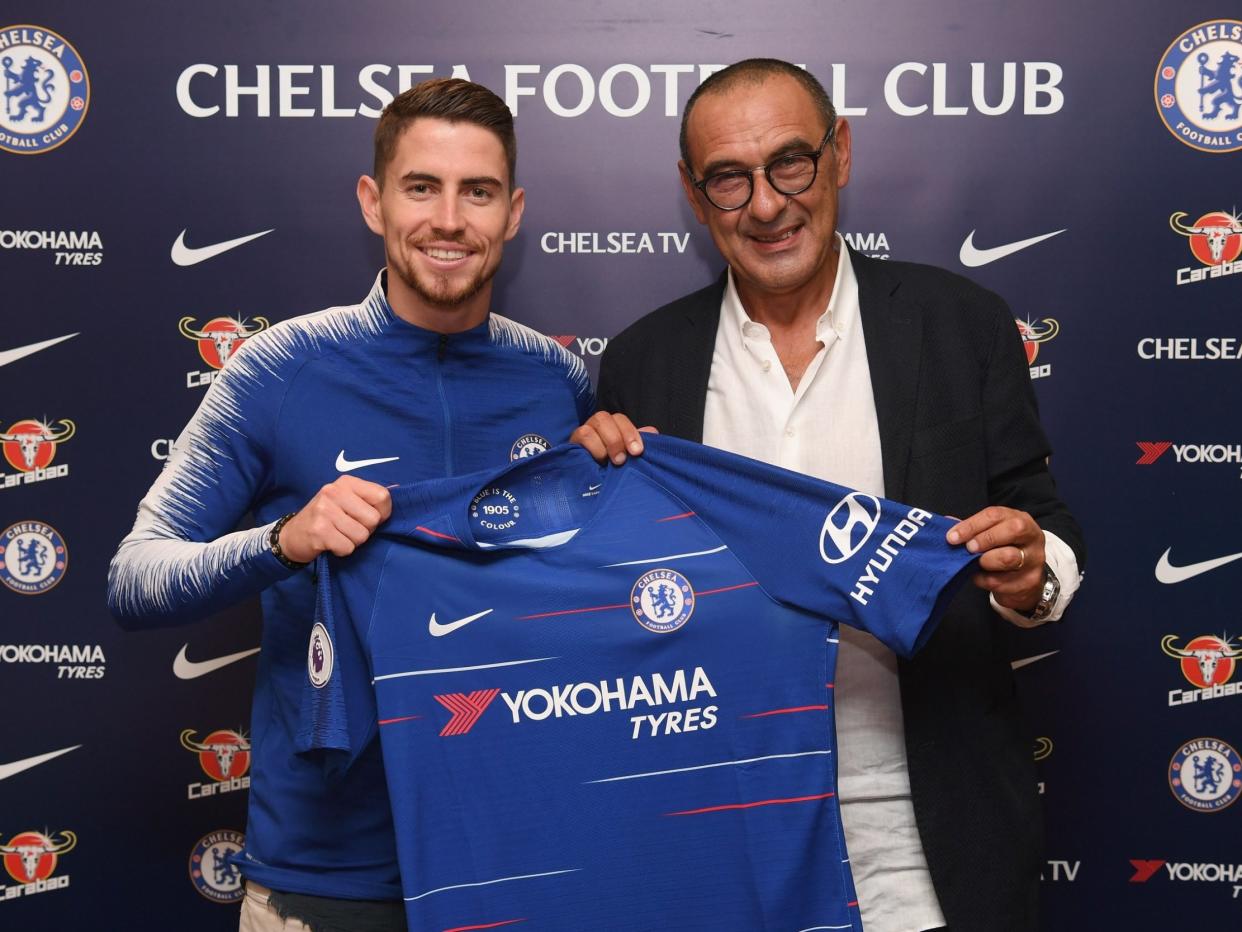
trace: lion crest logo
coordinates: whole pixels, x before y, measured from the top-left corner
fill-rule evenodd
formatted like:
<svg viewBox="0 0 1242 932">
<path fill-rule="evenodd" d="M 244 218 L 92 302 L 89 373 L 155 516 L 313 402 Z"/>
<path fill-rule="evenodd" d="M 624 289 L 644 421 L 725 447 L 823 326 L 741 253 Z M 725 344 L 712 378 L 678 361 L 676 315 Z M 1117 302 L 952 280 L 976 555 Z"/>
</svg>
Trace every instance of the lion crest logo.
<svg viewBox="0 0 1242 932">
<path fill-rule="evenodd" d="M 23 25 L 0 28 L 0 77 L 3 81 L 3 103 L 0 110 L 0 149 L 20 154 L 40 154 L 64 144 L 80 127 L 89 106 L 90 94 L 89 77 L 81 57 L 70 43 L 54 31 L 38 26 Z"/>
<path fill-rule="evenodd" d="M 1200 151 L 1218 153 L 1242 150 L 1242 20 L 1220 19 L 1193 25 L 1174 40 L 1158 63 L 1154 90 L 1157 110 L 1166 128 L 1182 143 Z"/>
</svg>

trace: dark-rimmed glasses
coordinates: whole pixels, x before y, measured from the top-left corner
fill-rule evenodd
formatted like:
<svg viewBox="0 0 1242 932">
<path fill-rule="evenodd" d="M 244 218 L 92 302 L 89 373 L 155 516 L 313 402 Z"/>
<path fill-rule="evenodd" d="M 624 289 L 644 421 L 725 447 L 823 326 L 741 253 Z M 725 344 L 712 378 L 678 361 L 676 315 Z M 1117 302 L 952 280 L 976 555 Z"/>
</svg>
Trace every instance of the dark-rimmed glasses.
<svg viewBox="0 0 1242 932">
<path fill-rule="evenodd" d="M 762 170 L 770 186 L 784 196 L 794 196 L 807 190 L 816 180 L 819 159 L 834 134 L 835 124 L 829 127 L 817 149 L 809 152 L 785 154 L 764 165 L 748 169 L 723 171 L 697 181 L 690 173 L 691 183 L 703 193 L 707 200 L 718 209 L 725 211 L 737 210 L 746 206 L 752 198 L 754 189 L 754 172 Z"/>
</svg>

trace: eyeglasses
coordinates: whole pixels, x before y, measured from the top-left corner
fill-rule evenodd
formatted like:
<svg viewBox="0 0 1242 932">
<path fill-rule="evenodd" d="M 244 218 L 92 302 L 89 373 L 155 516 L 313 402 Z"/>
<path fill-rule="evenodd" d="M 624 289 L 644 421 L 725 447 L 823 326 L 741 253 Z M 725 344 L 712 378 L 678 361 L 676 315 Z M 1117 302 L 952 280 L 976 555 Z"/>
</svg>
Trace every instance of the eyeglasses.
<svg viewBox="0 0 1242 932">
<path fill-rule="evenodd" d="M 788 197 L 803 193 L 813 184 L 817 176 L 818 162 L 825 148 L 833 137 L 835 125 L 829 127 L 817 149 L 810 152 L 785 154 L 764 165 L 749 169 L 724 171 L 699 180 L 690 175 L 693 186 L 700 190 L 711 204 L 720 210 L 731 211 L 745 207 L 752 198 L 754 189 L 754 172 L 762 170 L 770 186 L 779 193 Z"/>
</svg>

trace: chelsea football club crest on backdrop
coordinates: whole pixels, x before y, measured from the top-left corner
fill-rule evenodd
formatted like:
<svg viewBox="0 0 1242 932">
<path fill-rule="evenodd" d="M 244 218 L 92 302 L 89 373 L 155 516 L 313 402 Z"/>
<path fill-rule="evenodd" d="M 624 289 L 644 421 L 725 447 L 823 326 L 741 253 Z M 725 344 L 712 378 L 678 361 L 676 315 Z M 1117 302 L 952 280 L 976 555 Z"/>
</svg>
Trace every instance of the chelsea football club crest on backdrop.
<svg viewBox="0 0 1242 932">
<path fill-rule="evenodd" d="M 1175 797 L 1186 807 L 1199 812 L 1215 812 L 1230 806 L 1242 791 L 1242 765 L 1237 752 L 1230 744 L 1215 738 L 1198 738 L 1184 744 L 1173 757 L 1169 766 L 1169 785 Z"/>
<path fill-rule="evenodd" d="M 89 75 L 79 53 L 69 42 L 55 32 L 39 26 L 17 25 L 0 29 L 0 67 L 4 82 L 3 106 L 0 110 L 0 149 L 21 154 L 39 154 L 58 148 L 79 129 L 89 107 L 90 95 Z"/>
<path fill-rule="evenodd" d="M 1158 65 L 1155 84 L 1157 110 L 1169 131 L 1184 144 L 1205 152 L 1231 152 L 1242 149 L 1242 43 L 1242 21 L 1222 19 L 1199 24 L 1188 29 L 1169 46 Z"/>
<path fill-rule="evenodd" d="M 51 526 L 39 521 L 23 521 L 12 525 L 0 533 L 0 582 L 16 593 L 27 595 L 36 595 L 44 593 L 57 585 L 65 574 L 68 560 L 67 547 L 62 536 Z"/>
</svg>

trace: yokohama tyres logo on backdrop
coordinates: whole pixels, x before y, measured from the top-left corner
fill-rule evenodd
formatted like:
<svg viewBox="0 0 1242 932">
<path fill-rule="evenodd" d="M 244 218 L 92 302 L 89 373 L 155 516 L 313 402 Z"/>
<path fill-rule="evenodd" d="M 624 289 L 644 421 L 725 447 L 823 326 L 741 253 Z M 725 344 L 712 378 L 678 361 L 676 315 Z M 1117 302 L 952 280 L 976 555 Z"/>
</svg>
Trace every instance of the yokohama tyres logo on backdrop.
<svg viewBox="0 0 1242 932">
<path fill-rule="evenodd" d="M 1178 465 L 1213 466 L 1229 466 L 1242 477 L 1242 443 L 1178 443 L 1166 440 L 1159 441 L 1135 441 L 1141 453 L 1134 465 L 1149 466 L 1161 460 L 1171 450 L 1173 455 L 1171 459 Z"/>
<path fill-rule="evenodd" d="M 1172 883 L 1203 883 L 1226 886 L 1233 900 L 1242 900 L 1242 863 L 1212 862 L 1183 862 L 1160 859 L 1130 859 L 1129 863 L 1134 871 L 1129 879 L 1129 883 L 1144 884 L 1161 877 Z"/>
</svg>

